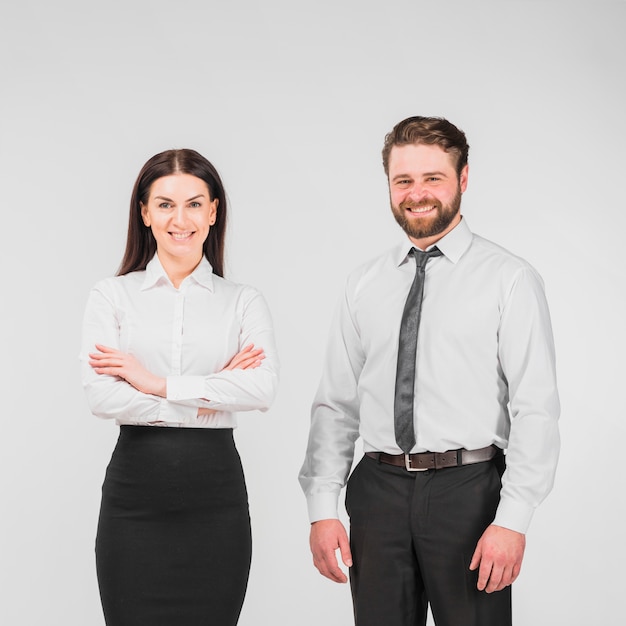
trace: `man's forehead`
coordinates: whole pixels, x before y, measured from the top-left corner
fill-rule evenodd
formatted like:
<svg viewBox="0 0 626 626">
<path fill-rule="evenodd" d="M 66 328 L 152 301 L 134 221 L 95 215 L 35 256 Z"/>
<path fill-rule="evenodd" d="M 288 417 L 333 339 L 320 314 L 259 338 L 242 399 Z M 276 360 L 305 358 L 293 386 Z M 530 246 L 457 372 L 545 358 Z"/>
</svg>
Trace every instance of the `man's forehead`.
<svg viewBox="0 0 626 626">
<path fill-rule="evenodd" d="M 409 168 L 422 170 L 423 169 L 428 170 L 433 169 L 437 170 L 450 168 L 455 170 L 456 162 L 456 155 L 446 151 L 438 145 L 418 143 L 416 144 L 405 144 L 393 146 L 390 152 L 389 159 L 389 163 L 390 175 L 392 170 Z"/>
</svg>

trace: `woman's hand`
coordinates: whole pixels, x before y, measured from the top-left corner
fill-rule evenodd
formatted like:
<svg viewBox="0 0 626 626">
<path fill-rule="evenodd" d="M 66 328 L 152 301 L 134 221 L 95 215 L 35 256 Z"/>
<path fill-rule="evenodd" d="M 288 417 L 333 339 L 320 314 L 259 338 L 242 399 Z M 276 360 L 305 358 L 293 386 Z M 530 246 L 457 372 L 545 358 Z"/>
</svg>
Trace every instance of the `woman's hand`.
<svg viewBox="0 0 626 626">
<path fill-rule="evenodd" d="M 125 380 L 140 392 L 166 398 L 166 379 L 157 376 L 145 369 L 133 355 L 96 343 L 97 352 L 89 354 L 89 363 L 96 373 L 117 376 Z"/>
<path fill-rule="evenodd" d="M 254 350 L 254 344 L 249 344 L 236 354 L 221 371 L 240 369 L 253 369 L 259 366 L 265 357 L 263 349 L 259 348 Z M 209 416 L 217 412 L 216 410 L 205 408 L 199 408 L 197 413 L 198 417 L 205 416 Z"/>
<path fill-rule="evenodd" d="M 259 366 L 265 357 L 264 352 L 262 348 L 254 348 L 254 344 L 249 344 L 236 354 L 224 368 L 221 371 L 239 369 L 253 369 Z"/>
</svg>

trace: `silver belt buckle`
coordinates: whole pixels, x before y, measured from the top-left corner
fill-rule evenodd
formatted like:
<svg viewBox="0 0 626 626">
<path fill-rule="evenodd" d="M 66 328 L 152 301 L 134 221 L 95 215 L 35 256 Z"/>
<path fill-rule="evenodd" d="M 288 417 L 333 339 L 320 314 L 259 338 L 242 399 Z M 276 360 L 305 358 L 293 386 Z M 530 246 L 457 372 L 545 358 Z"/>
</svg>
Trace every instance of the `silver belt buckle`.
<svg viewBox="0 0 626 626">
<path fill-rule="evenodd" d="M 430 468 L 425 467 L 427 468 L 412 467 L 411 464 L 410 454 L 405 453 L 404 455 L 405 461 L 405 469 L 410 472 L 417 472 L 426 471 Z"/>
</svg>

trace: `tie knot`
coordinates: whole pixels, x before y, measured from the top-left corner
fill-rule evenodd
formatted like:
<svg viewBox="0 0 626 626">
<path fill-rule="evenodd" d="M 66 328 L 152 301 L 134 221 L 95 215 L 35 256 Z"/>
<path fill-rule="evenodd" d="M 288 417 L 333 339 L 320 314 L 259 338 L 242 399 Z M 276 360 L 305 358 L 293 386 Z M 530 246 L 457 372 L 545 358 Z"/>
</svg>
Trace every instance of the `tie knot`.
<svg viewBox="0 0 626 626">
<path fill-rule="evenodd" d="M 428 260 L 431 258 L 437 257 L 442 255 L 442 251 L 435 247 L 426 252 L 417 249 L 413 247 L 411 250 L 411 254 L 415 257 L 416 265 L 419 267 L 425 267 Z"/>
</svg>

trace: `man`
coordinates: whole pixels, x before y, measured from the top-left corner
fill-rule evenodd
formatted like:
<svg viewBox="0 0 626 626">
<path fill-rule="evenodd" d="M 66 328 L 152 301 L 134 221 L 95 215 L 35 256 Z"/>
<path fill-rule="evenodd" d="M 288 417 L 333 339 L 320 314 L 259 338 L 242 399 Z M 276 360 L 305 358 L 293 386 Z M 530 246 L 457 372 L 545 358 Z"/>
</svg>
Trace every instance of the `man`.
<svg viewBox="0 0 626 626">
<path fill-rule="evenodd" d="M 534 510 L 552 488 L 559 448 L 558 421 L 559 410 L 552 331 L 541 278 L 526 261 L 472 233 L 460 212 L 461 196 L 468 186 L 468 146 L 464 133 L 444 118 L 411 117 L 399 123 L 385 138 L 383 157 L 393 215 L 404 231 L 399 245 L 356 270 L 348 280 L 331 332 L 325 368 L 313 406 L 309 445 L 299 479 L 308 501 L 314 564 L 323 575 L 336 582 L 347 581 L 335 555 L 337 548 L 349 568 L 356 626 L 424 626 L 429 603 L 437 626 L 505 626 L 511 623 L 510 585 L 519 575 L 525 546 L 525 535 Z M 355 440 L 361 436 L 365 453 L 347 482 L 346 509 L 350 518 L 350 542 L 338 516 L 337 499 L 352 467 Z"/>
</svg>

